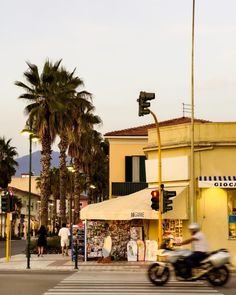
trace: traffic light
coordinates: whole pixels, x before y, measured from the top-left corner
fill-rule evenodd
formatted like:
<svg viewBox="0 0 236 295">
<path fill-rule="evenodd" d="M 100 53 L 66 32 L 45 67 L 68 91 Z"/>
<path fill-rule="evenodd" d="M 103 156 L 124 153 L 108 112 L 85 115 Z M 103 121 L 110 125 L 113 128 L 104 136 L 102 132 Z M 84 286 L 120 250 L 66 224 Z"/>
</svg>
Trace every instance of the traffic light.
<svg viewBox="0 0 236 295">
<path fill-rule="evenodd" d="M 165 191 L 163 188 L 163 213 L 165 213 L 169 211 L 173 210 L 173 206 L 170 206 L 174 203 L 173 202 L 172 198 L 176 196 L 176 191 Z"/>
<path fill-rule="evenodd" d="M 16 210 L 16 206 L 15 197 L 14 196 L 10 196 L 9 201 L 9 208 L 10 212 L 14 212 Z"/>
<path fill-rule="evenodd" d="M 150 113 L 150 110 L 148 108 L 150 107 L 150 103 L 149 101 L 155 98 L 155 93 L 150 93 L 141 91 L 139 97 L 139 99 L 137 100 L 139 103 L 139 116 L 142 116 Z"/>
<path fill-rule="evenodd" d="M 153 210 L 158 211 L 159 209 L 159 191 L 157 190 L 155 190 L 151 192 L 151 197 L 152 195 L 151 202 L 152 202 L 151 207 Z"/>
<path fill-rule="evenodd" d="M 1 196 L 1 208 L 2 212 L 7 212 L 9 211 L 8 204 L 9 206 L 8 202 L 9 196 L 8 192 L 6 192 L 4 191 Z"/>
</svg>

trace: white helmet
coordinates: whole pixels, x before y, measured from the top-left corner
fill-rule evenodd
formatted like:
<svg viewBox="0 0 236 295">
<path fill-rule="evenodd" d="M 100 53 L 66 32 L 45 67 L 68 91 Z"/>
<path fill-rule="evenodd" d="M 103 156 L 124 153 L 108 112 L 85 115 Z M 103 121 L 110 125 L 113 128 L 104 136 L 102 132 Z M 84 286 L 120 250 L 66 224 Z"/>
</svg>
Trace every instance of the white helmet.
<svg viewBox="0 0 236 295">
<path fill-rule="evenodd" d="M 197 223 L 191 223 L 188 228 L 190 229 L 188 230 L 198 230 L 196 231 L 200 230 L 200 225 Z"/>
</svg>

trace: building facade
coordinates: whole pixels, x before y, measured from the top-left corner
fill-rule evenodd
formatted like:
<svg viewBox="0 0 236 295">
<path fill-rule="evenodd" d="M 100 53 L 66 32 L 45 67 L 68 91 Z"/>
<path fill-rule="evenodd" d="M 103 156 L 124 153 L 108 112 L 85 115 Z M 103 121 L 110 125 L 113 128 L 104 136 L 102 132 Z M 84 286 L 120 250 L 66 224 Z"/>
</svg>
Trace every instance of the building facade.
<svg viewBox="0 0 236 295">
<path fill-rule="evenodd" d="M 212 250 L 223 247 L 229 249 L 233 256 L 233 263 L 236 256 L 236 176 L 234 163 L 236 163 L 236 122 L 211 122 L 203 120 L 195 120 L 195 144 L 194 148 L 195 176 L 195 203 L 197 215 L 196 220 L 201 226 L 208 238 L 210 250 Z M 164 221 L 164 228 L 172 231 L 173 234 L 182 239 L 189 237 L 188 229 L 190 208 L 189 203 L 190 164 L 191 140 L 191 124 L 189 118 L 179 118 L 171 120 L 160 122 L 162 155 L 162 182 L 164 183 L 166 190 L 175 190 L 179 192 L 173 202 L 173 210 L 163 215 Z M 147 125 L 145 130 L 145 126 L 107 133 L 105 137 L 109 140 L 110 146 L 110 196 L 116 196 L 113 193 L 114 183 L 118 182 L 126 182 L 127 173 L 126 170 L 127 156 L 145 156 L 145 171 L 146 175 L 145 180 L 149 188 L 157 188 L 158 179 L 157 144 L 156 130 L 154 125 Z M 151 220 L 148 227 L 148 239 L 157 239 L 158 220 Z"/>
</svg>

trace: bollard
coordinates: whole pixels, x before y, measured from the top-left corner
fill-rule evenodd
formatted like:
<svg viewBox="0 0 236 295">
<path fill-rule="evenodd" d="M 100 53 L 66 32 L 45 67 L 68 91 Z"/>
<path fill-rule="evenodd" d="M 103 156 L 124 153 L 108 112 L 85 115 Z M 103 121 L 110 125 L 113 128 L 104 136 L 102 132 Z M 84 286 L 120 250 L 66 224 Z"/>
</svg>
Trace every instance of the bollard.
<svg viewBox="0 0 236 295">
<path fill-rule="evenodd" d="M 75 254 L 75 265 L 74 269 L 78 269 L 78 242 L 76 237 L 75 242 L 75 247 L 74 245 Z"/>
</svg>

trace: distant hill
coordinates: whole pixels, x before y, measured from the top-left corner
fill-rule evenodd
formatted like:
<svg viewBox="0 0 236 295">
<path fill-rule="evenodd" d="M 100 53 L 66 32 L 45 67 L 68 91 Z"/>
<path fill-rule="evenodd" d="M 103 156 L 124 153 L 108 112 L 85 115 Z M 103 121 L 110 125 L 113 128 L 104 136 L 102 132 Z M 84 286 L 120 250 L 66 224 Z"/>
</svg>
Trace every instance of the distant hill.
<svg viewBox="0 0 236 295">
<path fill-rule="evenodd" d="M 22 173 L 29 173 L 29 155 L 26 155 L 15 160 L 17 161 L 19 166 L 17 168 L 15 175 L 16 177 L 20 177 Z M 39 176 L 40 175 L 41 167 L 40 158 L 41 160 L 41 152 L 39 151 L 37 151 L 32 153 L 32 171 L 35 176 Z M 55 151 L 52 152 L 51 167 L 59 167 L 59 152 L 53 152 Z"/>
</svg>

